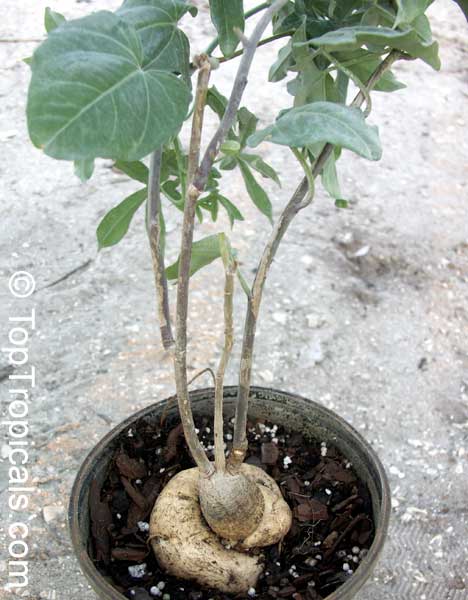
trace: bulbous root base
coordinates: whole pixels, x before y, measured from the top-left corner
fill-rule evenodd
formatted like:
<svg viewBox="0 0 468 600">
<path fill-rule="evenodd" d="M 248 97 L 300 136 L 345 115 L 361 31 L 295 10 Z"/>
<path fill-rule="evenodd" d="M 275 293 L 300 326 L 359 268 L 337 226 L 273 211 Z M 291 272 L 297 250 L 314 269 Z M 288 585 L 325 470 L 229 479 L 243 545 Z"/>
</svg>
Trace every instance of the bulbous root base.
<svg viewBox="0 0 468 600">
<path fill-rule="evenodd" d="M 223 545 L 217 534 L 208 526 L 201 512 L 199 497 L 200 478 L 198 469 L 194 468 L 180 472 L 168 483 L 156 501 L 150 520 L 150 537 L 153 550 L 159 563 L 168 573 L 183 579 L 196 581 L 201 585 L 234 594 L 246 592 L 250 587 L 254 587 L 263 569 L 261 554 L 247 554 L 245 550 L 268 546 L 278 542 L 288 533 L 292 522 L 292 514 L 275 481 L 262 470 L 252 465 L 242 464 L 241 473 L 258 487 L 264 501 L 264 509 L 256 529 L 233 548 Z"/>
</svg>

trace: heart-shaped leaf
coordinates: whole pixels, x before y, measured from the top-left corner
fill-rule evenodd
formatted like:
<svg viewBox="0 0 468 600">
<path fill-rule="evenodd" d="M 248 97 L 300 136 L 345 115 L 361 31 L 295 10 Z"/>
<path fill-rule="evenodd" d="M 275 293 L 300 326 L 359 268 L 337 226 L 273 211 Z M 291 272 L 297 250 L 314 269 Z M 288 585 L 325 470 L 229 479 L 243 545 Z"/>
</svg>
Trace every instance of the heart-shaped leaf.
<svg viewBox="0 0 468 600">
<path fill-rule="evenodd" d="M 186 12 L 191 11 L 194 7 L 181 0 L 126 0 L 117 11 L 117 15 L 134 27 L 137 31 L 143 47 L 144 55 L 143 65 L 147 68 L 151 68 L 180 73 L 189 81 L 189 42 L 184 32 L 177 28 L 177 22 Z"/>
<path fill-rule="evenodd" d="M 64 23 L 52 32 L 34 54 L 32 64 L 32 78 L 29 90 L 27 113 L 29 132 L 33 143 L 54 158 L 71 160 L 101 157 L 130 161 L 140 159 L 168 141 L 180 128 L 186 115 L 190 99 L 189 87 L 172 74 L 144 66 L 144 53 L 136 30 L 111 12 L 101 11 L 84 18 Z"/>
<path fill-rule="evenodd" d="M 280 116 L 274 124 L 258 132 L 249 138 L 248 143 L 252 148 L 265 140 L 282 145 L 297 148 L 307 147 L 317 143 L 329 143 L 346 148 L 370 160 L 379 160 L 382 153 L 377 127 L 367 125 L 363 114 L 359 109 L 348 107 L 330 102 L 315 102 L 303 106 L 291 109 Z"/>
</svg>

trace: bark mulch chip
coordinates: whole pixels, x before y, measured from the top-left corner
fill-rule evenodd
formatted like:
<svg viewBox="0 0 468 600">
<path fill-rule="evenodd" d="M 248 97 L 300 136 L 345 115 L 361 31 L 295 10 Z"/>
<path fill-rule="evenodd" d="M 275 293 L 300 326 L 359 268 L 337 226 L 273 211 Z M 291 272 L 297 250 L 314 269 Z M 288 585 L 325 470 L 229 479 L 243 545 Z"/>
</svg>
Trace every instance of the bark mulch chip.
<svg viewBox="0 0 468 600">
<path fill-rule="evenodd" d="M 264 549 L 265 567 L 256 589 L 236 598 L 322 600 L 350 578 L 367 553 L 374 536 L 371 500 L 367 487 L 358 480 L 352 466 L 335 447 L 326 444 L 321 440 L 309 440 L 299 433 L 286 431 L 283 427 L 266 422 L 255 422 L 248 425 L 249 454 L 246 461 L 262 468 L 276 480 L 294 515 L 292 528 L 281 544 Z M 90 515 L 91 525 L 90 554 L 100 572 L 126 597 L 133 600 L 150 600 L 158 597 L 162 600 L 228 600 L 234 596 L 203 588 L 194 583 L 177 579 L 160 569 L 148 544 L 148 522 L 155 500 L 168 481 L 180 471 L 194 466 L 187 449 L 180 424 L 168 421 L 159 427 L 143 419 L 122 437 L 102 489 L 95 480 L 90 488 Z M 197 421 L 201 439 L 209 454 L 213 458 L 213 433 L 210 421 L 205 418 Z M 233 425 L 230 421 L 225 423 L 226 444 L 229 451 Z"/>
</svg>

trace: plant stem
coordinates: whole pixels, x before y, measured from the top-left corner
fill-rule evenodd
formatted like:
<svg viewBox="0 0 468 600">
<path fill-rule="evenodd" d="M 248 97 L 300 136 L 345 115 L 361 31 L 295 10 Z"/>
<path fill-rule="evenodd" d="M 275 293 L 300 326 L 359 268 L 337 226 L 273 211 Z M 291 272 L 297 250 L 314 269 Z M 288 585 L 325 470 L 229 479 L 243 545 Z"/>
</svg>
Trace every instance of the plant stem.
<svg viewBox="0 0 468 600">
<path fill-rule="evenodd" d="M 366 108 L 364 114 L 365 118 L 369 115 L 372 109 L 372 104 L 371 97 L 366 85 L 346 66 L 330 53 L 323 49 L 320 49 L 322 55 L 330 61 L 335 67 L 346 75 L 356 86 L 360 90 L 364 96 L 366 103 Z"/>
<path fill-rule="evenodd" d="M 179 409 L 185 437 L 191 453 L 202 474 L 209 476 L 213 471 L 213 466 L 207 457 L 196 433 L 188 390 L 187 375 L 187 331 L 188 297 L 193 236 L 196 206 L 200 192 L 192 183 L 194 175 L 198 167 L 204 111 L 208 86 L 211 70 L 210 63 L 205 55 L 199 58 L 199 70 L 192 126 L 191 140 L 189 150 L 188 165 L 187 192 L 185 201 L 179 260 L 179 268 L 177 292 L 176 321 L 176 333 L 174 359 L 174 368 Z"/>
<path fill-rule="evenodd" d="M 285 5 L 288 0 L 276 0 L 264 13 L 254 29 L 250 37 L 246 42 L 244 46 L 244 51 L 238 69 L 229 100 L 223 117 L 213 137 L 209 143 L 202 160 L 197 174 L 193 182 L 194 187 L 201 192 L 205 186 L 210 172 L 219 150 L 235 120 L 248 79 L 248 75 L 258 43 L 267 27 L 275 14 Z"/>
<path fill-rule="evenodd" d="M 257 45 L 257 48 L 272 42 L 276 40 L 291 36 L 295 31 L 288 31 L 284 32 L 270 36 L 259 41 Z M 242 55 L 244 51 L 242 48 L 228 57 L 215 57 L 218 62 L 221 63 L 227 62 Z"/>
<path fill-rule="evenodd" d="M 247 448 L 246 429 L 254 344 L 257 322 L 264 286 L 269 269 L 279 246 L 291 222 L 297 213 L 310 204 L 313 198 L 310 192 L 306 176 L 301 182 L 279 217 L 261 257 L 248 301 L 240 365 L 238 394 L 234 430 L 233 447 L 230 457 L 230 463 L 233 468 L 237 467 L 243 462 Z M 368 94 L 380 78 L 393 64 L 396 60 L 406 57 L 399 52 L 393 50 L 373 73 L 367 82 L 366 89 Z M 312 166 L 312 174 L 314 178 L 320 174 L 333 149 L 333 144 L 326 144 Z M 351 105 L 360 108 L 366 99 L 364 93 L 360 90 Z"/>
<path fill-rule="evenodd" d="M 156 290 L 158 299 L 158 313 L 161 336 L 164 349 L 168 350 L 174 346 L 170 314 L 168 292 L 168 287 L 164 261 L 164 254 L 162 246 L 161 225 L 161 210 L 160 177 L 162 153 L 162 149 L 160 148 L 153 152 L 151 158 L 148 185 L 147 216 L 147 228 L 151 251 Z"/>
<path fill-rule="evenodd" d="M 185 171 L 184 173 L 185 167 L 182 161 L 184 156 L 181 143 L 179 137 L 180 136 L 176 136 L 173 141 L 176 158 L 177 168 L 181 185 L 182 199 L 185 199 L 187 190 L 186 180 Z"/>
<path fill-rule="evenodd" d="M 238 394 L 235 419 L 233 445 L 230 457 L 230 462 L 233 467 L 240 465 L 244 459 L 247 448 L 246 432 L 247 422 L 248 402 L 249 398 L 254 345 L 257 321 L 261 302 L 264 285 L 268 270 L 275 255 L 278 247 L 291 221 L 301 208 L 301 203 L 309 190 L 308 179 L 304 177 L 277 221 L 260 261 L 252 287 L 251 293 L 248 299 L 240 366 Z"/>
<path fill-rule="evenodd" d="M 294 155 L 300 164 L 308 181 L 309 193 L 313 196 L 315 187 L 314 178 L 311 168 L 308 163 L 301 150 L 297 148 L 291 148 Z"/>
<path fill-rule="evenodd" d="M 224 383 L 225 372 L 233 347 L 233 304 L 234 282 L 236 267 L 232 259 L 223 252 L 223 261 L 225 269 L 224 310 L 224 347 L 216 375 L 215 394 L 214 433 L 214 447 L 216 471 L 223 473 L 225 469 L 226 462 L 224 448 L 223 421 Z"/>
<path fill-rule="evenodd" d="M 261 11 L 267 9 L 271 4 L 267 2 L 264 2 L 249 10 L 244 13 L 244 18 L 247 19 Z M 205 51 L 208 56 L 211 56 L 212 52 L 216 49 L 219 43 L 219 37 L 215 37 Z"/>
</svg>

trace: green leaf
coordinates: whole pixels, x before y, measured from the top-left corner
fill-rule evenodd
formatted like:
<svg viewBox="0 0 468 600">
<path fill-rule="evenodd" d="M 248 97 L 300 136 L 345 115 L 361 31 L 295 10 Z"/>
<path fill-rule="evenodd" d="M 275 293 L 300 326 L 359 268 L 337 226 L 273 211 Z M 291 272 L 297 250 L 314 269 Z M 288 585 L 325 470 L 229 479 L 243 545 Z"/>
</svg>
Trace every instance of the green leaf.
<svg viewBox="0 0 468 600">
<path fill-rule="evenodd" d="M 218 235 L 210 235 L 192 244 L 192 251 L 190 267 L 190 277 L 199 270 L 212 262 L 221 256 L 220 251 Z M 177 261 L 165 269 L 168 280 L 175 280 L 178 278 L 179 266 L 179 258 Z"/>
<path fill-rule="evenodd" d="M 179 173 L 179 168 L 177 159 L 177 155 L 174 149 L 168 148 L 164 148 L 163 150 L 161 168 L 161 181 L 165 181 L 171 177 L 178 177 Z"/>
<path fill-rule="evenodd" d="M 238 164 L 235 156 L 225 156 L 220 159 L 219 165 L 220 169 L 225 170 L 232 170 L 236 168 Z"/>
<path fill-rule="evenodd" d="M 438 56 L 438 43 L 423 41 L 414 29 L 409 28 L 404 31 L 397 31 L 386 27 L 356 26 L 341 28 L 309 41 L 316 46 L 321 46 L 331 51 L 356 49 L 364 45 L 377 45 L 383 49 L 388 48 L 394 48 L 406 52 L 412 56 L 423 60 L 435 69 L 440 69 L 440 60 Z"/>
<path fill-rule="evenodd" d="M 411 24 L 415 19 L 424 14 L 426 10 L 433 0 L 395 0 L 398 7 L 396 20 L 394 26 L 397 27 L 403 24 Z"/>
<path fill-rule="evenodd" d="M 292 44 L 291 39 L 284 47 L 279 50 L 277 59 L 270 68 L 268 78 L 270 82 L 276 82 L 280 81 L 286 77 L 289 70 L 294 64 L 294 60 L 292 52 Z"/>
<path fill-rule="evenodd" d="M 330 77 L 324 70 L 320 69 L 312 57 L 313 50 L 303 43 L 307 38 L 305 27 L 304 23 L 295 33 L 292 39 L 293 47 L 293 54 L 297 70 L 299 71 L 297 77 L 287 90 L 295 97 L 294 102 L 294 106 L 301 106 L 313 102 L 327 100 L 326 87 L 326 76 Z"/>
<path fill-rule="evenodd" d="M 374 55 L 364 50 L 359 49 L 351 53 L 339 52 L 334 54 L 339 62 L 343 63 L 355 74 L 357 78 L 363 82 L 367 81 L 380 63 L 380 59 Z M 398 81 L 392 72 L 388 70 L 382 75 L 372 90 L 383 92 L 393 92 L 407 87 L 402 82 Z"/>
<path fill-rule="evenodd" d="M 239 165 L 244 182 L 248 193 L 250 197 L 259 210 L 268 218 L 271 223 L 273 222 L 272 204 L 266 192 L 258 183 L 252 173 L 247 163 L 243 160 L 239 160 Z"/>
<path fill-rule="evenodd" d="M 349 207 L 349 204 L 347 200 L 339 198 L 335 199 L 335 205 L 336 207 L 341 209 L 345 209 Z"/>
<path fill-rule="evenodd" d="M 237 118 L 239 126 L 239 141 L 241 146 L 244 147 L 246 144 L 247 138 L 255 132 L 257 125 L 259 119 L 250 111 L 246 107 L 241 107 L 237 114 Z"/>
<path fill-rule="evenodd" d="M 240 143 L 234 140 L 227 140 L 220 145 L 220 150 L 223 154 L 230 155 L 236 155 L 240 152 L 241 148 L 241 147 Z"/>
<path fill-rule="evenodd" d="M 136 192 L 128 197 L 106 214 L 99 225 L 97 231 L 97 236 L 99 249 L 117 244 L 124 237 L 127 232 L 133 217 L 140 206 L 144 203 L 147 196 L 147 189 L 145 188 Z"/>
<path fill-rule="evenodd" d="M 178 188 L 181 183 L 177 180 L 171 180 L 163 183 L 161 187 L 161 191 L 172 204 L 177 208 L 182 211 L 183 210 L 184 200 Z"/>
<path fill-rule="evenodd" d="M 280 116 L 274 124 L 250 137 L 248 143 L 252 148 L 265 140 L 290 147 L 301 148 L 321 142 L 343 147 L 371 160 L 379 160 L 382 153 L 377 127 L 367 125 L 362 112 L 358 109 L 336 104 L 329 102 L 316 102 L 304 106 L 291 109 Z"/>
<path fill-rule="evenodd" d="M 128 162 L 119 160 L 115 162 L 114 167 L 127 175 L 132 179 L 140 182 L 144 184 L 148 184 L 149 171 L 148 167 L 140 161 L 134 161 Z"/>
<path fill-rule="evenodd" d="M 218 116 L 221 120 L 223 118 L 228 102 L 227 98 L 219 92 L 219 91 L 214 85 L 208 89 L 207 96 L 207 104 Z"/>
<path fill-rule="evenodd" d="M 212 221 L 216 222 L 218 216 L 219 206 L 217 195 L 214 193 L 212 193 L 198 201 L 198 206 L 205 209 L 210 213 Z"/>
<path fill-rule="evenodd" d="M 78 20 L 66 22 L 52 32 L 34 54 L 27 110 L 29 133 L 33 143 L 54 158 L 72 160 L 100 157 L 129 161 L 138 160 L 166 142 L 179 130 L 186 116 L 190 98 L 189 88 L 173 74 L 144 67 L 144 58 L 141 43 L 135 30 L 112 13 L 101 11 Z"/>
<path fill-rule="evenodd" d="M 455 0 L 455 1 L 459 6 L 463 12 L 468 22 L 468 0 Z"/>
<path fill-rule="evenodd" d="M 229 199 L 222 195 L 217 194 L 217 198 L 219 203 L 223 206 L 226 211 L 232 228 L 236 220 L 240 221 L 244 221 L 244 217 L 238 209 Z"/>
<path fill-rule="evenodd" d="M 83 160 L 79 160 L 75 161 L 74 166 L 75 175 L 83 182 L 87 181 L 92 177 L 94 170 L 94 159 L 85 159 Z"/>
<path fill-rule="evenodd" d="M 189 42 L 184 32 L 177 28 L 177 22 L 184 14 L 190 10 L 190 5 L 183 1 L 177 0 L 125 0 L 122 6 L 117 10 L 116 14 L 136 29 L 140 38 L 144 52 L 144 58 L 143 63 L 144 67 L 172 72 L 181 73 L 186 80 L 190 80 L 189 47 Z"/>
<path fill-rule="evenodd" d="M 66 21 L 65 17 L 61 14 L 52 10 L 48 7 L 46 7 L 44 17 L 44 25 L 47 33 L 49 33 L 58 27 Z"/>
<path fill-rule="evenodd" d="M 243 0 L 209 0 L 210 7 L 211 19 L 218 33 L 220 49 L 225 57 L 230 57 L 235 51 L 240 41 L 235 29 L 238 29 L 243 32 L 245 23 L 243 4 Z"/>
<path fill-rule="evenodd" d="M 338 176 L 336 168 L 336 163 L 334 153 L 333 153 L 326 162 L 321 175 L 322 184 L 331 197 L 335 199 L 338 199 L 342 197 Z"/>
<path fill-rule="evenodd" d="M 247 162 L 250 166 L 252 168 L 258 172 L 264 177 L 273 180 L 277 185 L 281 187 L 281 183 L 278 176 L 277 172 L 258 155 L 242 153 L 240 158 Z"/>
</svg>

